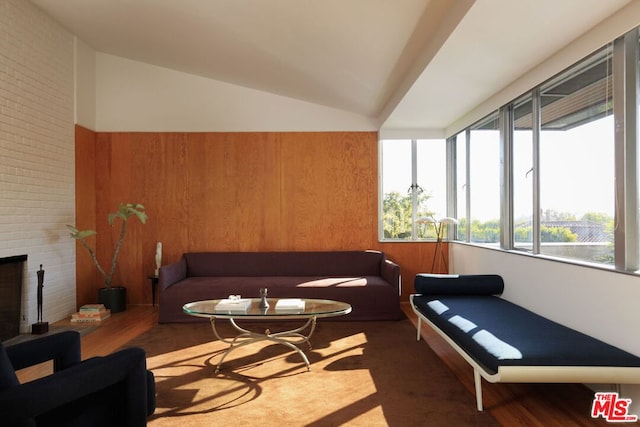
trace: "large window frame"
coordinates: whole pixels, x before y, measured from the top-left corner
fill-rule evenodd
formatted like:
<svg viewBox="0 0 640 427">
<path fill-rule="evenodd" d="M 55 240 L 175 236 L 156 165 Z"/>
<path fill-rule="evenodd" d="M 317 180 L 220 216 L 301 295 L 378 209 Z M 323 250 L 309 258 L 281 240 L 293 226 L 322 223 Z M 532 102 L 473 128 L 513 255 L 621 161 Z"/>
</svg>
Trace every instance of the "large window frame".
<svg viewBox="0 0 640 427">
<path fill-rule="evenodd" d="M 469 227 L 456 226 L 448 228 L 446 239 L 462 243 L 488 247 L 552 259 L 558 261 L 635 274 L 640 273 L 640 151 L 638 145 L 640 141 L 640 31 L 638 27 L 613 41 L 609 46 L 601 49 L 611 49 L 612 97 L 613 118 L 614 172 L 613 188 L 614 198 L 614 258 L 612 264 L 589 261 L 541 253 L 541 189 L 540 174 L 541 108 L 541 92 L 548 83 L 564 73 L 589 60 L 596 52 L 531 90 L 519 96 L 492 113 L 464 128 L 457 130 L 446 139 L 446 177 L 447 199 L 446 216 L 456 218 L 461 222 L 471 223 L 473 183 L 470 179 L 471 132 L 494 114 L 500 134 L 499 150 L 500 196 L 500 243 L 488 245 L 472 241 Z M 515 125 L 522 102 L 529 102 L 531 111 L 530 157 L 531 167 L 524 172 L 532 179 L 524 185 L 531 186 L 524 197 L 531 198 L 531 214 L 524 216 L 531 224 L 531 237 L 516 241 L 517 217 L 522 201 L 513 195 L 523 184 L 516 181 L 514 170 L 518 150 L 529 149 L 528 145 L 516 147 Z M 413 217 L 414 226 L 411 241 L 424 241 L 416 238 L 415 228 L 418 218 Z M 380 241 L 390 241 L 384 238 L 382 220 L 380 224 Z M 524 165 L 518 165 L 517 173 L 522 175 Z M 412 185 L 418 186 L 414 172 Z M 416 170 L 421 166 L 414 162 L 412 167 Z M 380 202 L 380 218 L 382 218 L 382 202 Z M 380 201 L 382 198 L 382 184 L 380 184 Z"/>
<path fill-rule="evenodd" d="M 436 218 L 442 217 L 447 210 L 448 193 L 447 188 L 447 172 L 446 163 L 447 159 L 446 142 L 444 138 L 404 139 L 394 139 L 390 138 L 379 140 L 380 163 L 379 196 L 379 240 L 403 242 L 436 240 L 436 235 L 432 220 Z M 384 223 L 389 220 L 385 206 L 388 194 L 385 190 L 386 181 L 385 174 L 392 174 L 391 170 L 386 170 L 390 165 L 385 166 L 385 160 L 389 160 L 390 155 L 385 156 L 385 150 L 395 144 L 404 144 L 403 148 L 405 152 L 410 143 L 410 159 L 401 158 L 402 165 L 394 164 L 396 170 L 399 166 L 404 173 L 402 184 L 398 183 L 392 186 L 396 197 L 391 200 L 402 199 L 402 211 L 406 210 L 406 204 L 410 203 L 410 224 L 400 228 L 401 233 L 396 233 L 395 226 L 393 234 L 389 232 L 390 225 Z M 434 151 L 441 155 L 443 165 L 440 182 L 431 182 L 425 175 L 425 163 L 432 161 L 430 152 L 436 144 L 441 146 L 436 146 Z M 433 211 L 429 200 L 433 195 L 434 186 L 438 188 L 440 199 L 440 208 Z M 389 216 L 394 218 L 403 212 L 393 213 Z M 403 225 L 408 220 L 402 220 Z"/>
<path fill-rule="evenodd" d="M 615 184 L 612 190 L 615 194 L 614 263 L 609 264 L 546 254 L 541 252 L 541 228 L 540 175 L 541 106 L 540 93 L 546 82 L 500 108 L 499 113 L 501 140 L 500 154 L 501 170 L 500 184 L 501 192 L 500 244 L 498 249 L 522 252 L 566 262 L 589 265 L 626 272 L 637 272 L 640 267 L 640 215 L 638 163 L 638 138 L 640 75 L 639 53 L 640 49 L 638 28 L 613 41 L 612 55 L 613 115 L 615 123 L 613 141 L 615 148 Z M 532 143 L 531 190 L 532 203 L 531 221 L 532 233 L 530 245 L 523 245 L 515 239 L 514 196 L 514 109 L 528 97 L 532 105 L 531 130 Z M 469 193 L 474 191 L 472 183 L 466 182 L 466 194 L 460 195 L 461 186 L 459 182 L 455 186 L 449 185 L 451 193 L 450 214 L 463 221 L 470 222 L 470 208 L 467 203 L 466 212 L 458 212 L 456 201 L 470 201 Z M 456 156 L 456 137 L 478 126 L 485 118 L 464 129 L 448 139 L 449 148 L 452 156 Z M 496 247 L 472 241 L 468 233 L 457 233 L 452 237 L 458 241 L 477 245 Z M 591 55 L 567 70 L 589 60 Z M 452 164 L 459 165 L 460 161 L 452 160 Z M 460 172 L 449 175 L 460 177 Z M 469 151 L 469 141 L 467 140 L 467 154 Z"/>
</svg>

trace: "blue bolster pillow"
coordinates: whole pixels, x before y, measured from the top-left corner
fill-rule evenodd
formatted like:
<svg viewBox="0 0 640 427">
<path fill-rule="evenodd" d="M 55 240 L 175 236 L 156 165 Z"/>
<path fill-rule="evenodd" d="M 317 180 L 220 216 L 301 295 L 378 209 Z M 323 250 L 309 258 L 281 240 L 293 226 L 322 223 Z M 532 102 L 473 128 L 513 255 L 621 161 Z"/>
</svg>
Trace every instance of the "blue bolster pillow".
<svg viewBox="0 0 640 427">
<path fill-rule="evenodd" d="M 427 295 L 501 295 L 504 289 L 504 283 L 502 277 L 494 274 L 476 275 L 453 275 L 431 274 L 417 274 L 414 281 L 415 293 Z"/>
</svg>

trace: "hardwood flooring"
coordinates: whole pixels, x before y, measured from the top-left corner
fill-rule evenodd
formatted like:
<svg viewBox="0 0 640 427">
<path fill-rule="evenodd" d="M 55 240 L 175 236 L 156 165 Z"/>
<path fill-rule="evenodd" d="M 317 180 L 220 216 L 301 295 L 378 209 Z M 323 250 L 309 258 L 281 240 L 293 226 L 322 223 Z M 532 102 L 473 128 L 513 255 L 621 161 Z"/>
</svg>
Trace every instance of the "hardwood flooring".
<svg viewBox="0 0 640 427">
<path fill-rule="evenodd" d="M 500 424 L 508 427 L 517 426 L 590 426 L 611 425 L 602 419 L 591 419 L 590 414 L 593 393 L 583 385 L 575 384 L 490 384 L 483 380 L 483 391 L 485 411 L 489 411 Z M 94 330 L 82 336 L 82 353 L 84 358 L 108 354 L 120 348 L 136 337 L 157 325 L 157 307 L 147 306 L 131 306 L 124 312 L 115 314 L 102 322 Z M 423 342 L 431 348 L 455 374 L 469 392 L 469 405 L 475 406 L 475 395 L 472 368 L 440 337 L 428 327 L 423 327 L 422 334 Z M 43 365 L 21 371 L 19 377 L 21 381 L 26 381 L 49 373 L 51 368 L 47 363 Z M 416 325 L 417 320 L 408 303 L 403 303 L 403 309 L 408 318 Z M 58 327 L 71 325 L 70 318 L 53 324 Z"/>
<path fill-rule="evenodd" d="M 94 329 L 81 337 L 81 348 L 83 360 L 92 357 L 106 355 L 122 347 L 134 338 L 154 327 L 157 323 L 157 307 L 140 305 L 140 306 L 129 306 L 125 312 L 117 313 L 99 323 L 84 324 L 72 323 L 70 317 L 50 325 L 50 329 L 70 327 L 70 326 L 79 327 L 85 326 Z M 21 370 L 17 374 L 20 381 L 25 382 L 50 374 L 52 370 L 52 362 L 45 363 Z"/>
</svg>

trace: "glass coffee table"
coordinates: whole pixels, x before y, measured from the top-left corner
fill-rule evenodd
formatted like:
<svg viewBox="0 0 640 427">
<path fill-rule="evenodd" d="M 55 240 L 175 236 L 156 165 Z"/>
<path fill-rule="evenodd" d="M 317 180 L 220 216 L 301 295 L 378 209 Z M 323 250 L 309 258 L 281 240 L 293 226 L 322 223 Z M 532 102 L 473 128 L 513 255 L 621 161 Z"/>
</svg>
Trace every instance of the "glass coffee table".
<svg viewBox="0 0 640 427">
<path fill-rule="evenodd" d="M 268 308 L 261 308 L 261 298 L 241 299 L 207 300 L 188 303 L 183 306 L 183 312 L 192 316 L 209 318 L 213 332 L 217 339 L 230 345 L 219 361 L 215 372 L 218 373 L 222 364 L 229 353 L 237 348 L 265 340 L 284 345 L 298 352 L 305 363 L 309 372 L 310 364 L 308 358 L 297 345 L 307 343 L 311 349 L 309 340 L 314 332 L 317 318 L 339 316 L 349 314 L 352 309 L 349 303 L 329 300 L 297 298 L 285 299 L 267 298 Z M 268 328 L 262 333 L 251 331 L 238 325 L 237 320 L 271 321 L 276 320 L 301 320 L 306 322 L 300 327 L 280 332 L 272 333 Z M 216 327 L 216 319 L 228 319 L 239 335 L 231 339 L 221 337 Z"/>
</svg>

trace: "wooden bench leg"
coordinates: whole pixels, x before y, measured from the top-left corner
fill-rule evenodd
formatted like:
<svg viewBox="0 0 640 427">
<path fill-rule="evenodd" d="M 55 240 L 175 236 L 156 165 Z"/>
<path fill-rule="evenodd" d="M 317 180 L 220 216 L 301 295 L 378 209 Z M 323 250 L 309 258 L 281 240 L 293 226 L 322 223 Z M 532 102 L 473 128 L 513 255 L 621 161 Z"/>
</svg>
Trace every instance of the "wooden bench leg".
<svg viewBox="0 0 640 427">
<path fill-rule="evenodd" d="M 417 341 L 420 341 L 421 337 L 421 320 L 420 316 L 418 316 L 417 329 Z"/>
<path fill-rule="evenodd" d="M 475 387 L 476 399 L 477 407 L 478 411 L 483 411 L 482 394 L 482 386 L 481 381 L 482 379 L 480 373 L 477 369 L 474 369 L 474 377 Z"/>
</svg>

